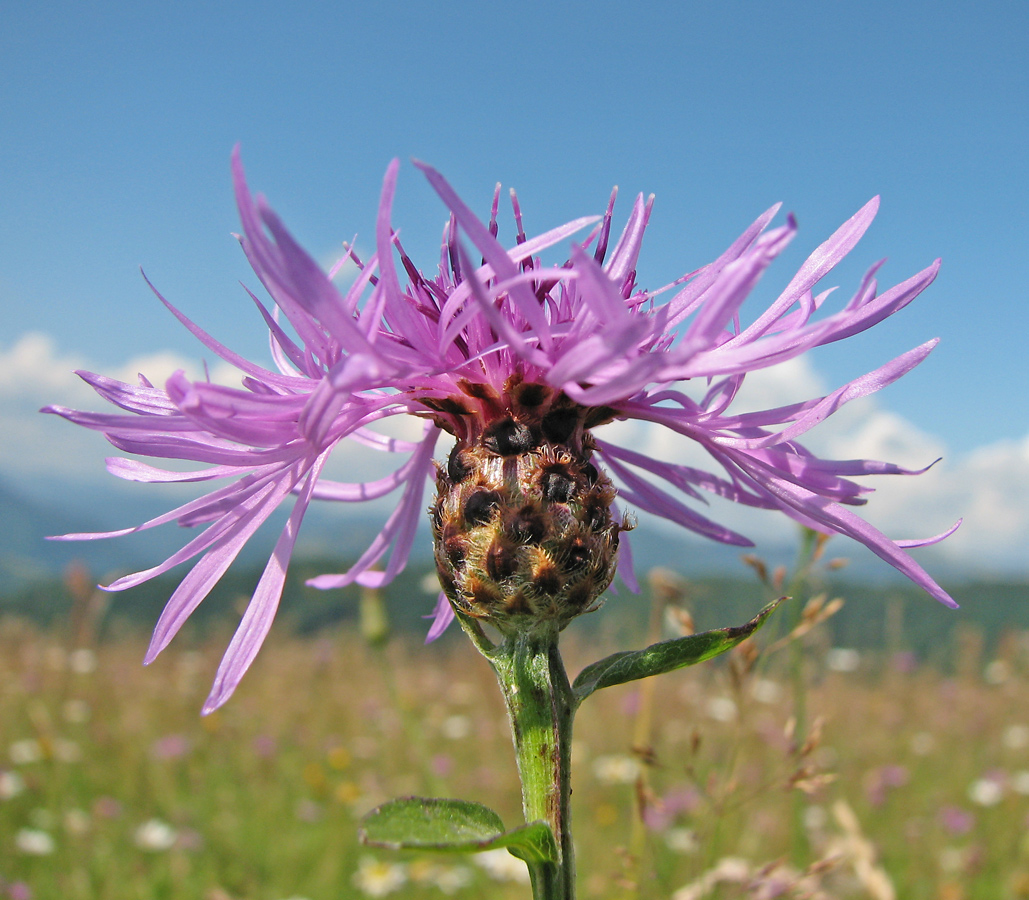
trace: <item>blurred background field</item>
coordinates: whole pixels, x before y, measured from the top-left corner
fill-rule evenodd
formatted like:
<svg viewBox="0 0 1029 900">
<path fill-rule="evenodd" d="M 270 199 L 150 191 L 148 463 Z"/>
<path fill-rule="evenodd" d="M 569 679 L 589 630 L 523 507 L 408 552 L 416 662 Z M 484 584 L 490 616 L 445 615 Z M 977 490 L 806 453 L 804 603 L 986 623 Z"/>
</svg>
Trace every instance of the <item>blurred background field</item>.
<svg viewBox="0 0 1029 900">
<path fill-rule="evenodd" d="M 0 618 L 0 897 L 110 900 L 189 897 L 205 900 L 325 900 L 355 896 L 527 898 L 521 863 L 503 852 L 477 857 L 403 856 L 360 846 L 357 820 L 375 805 L 397 795 L 420 794 L 474 799 L 495 808 L 510 826 L 520 821 L 517 783 L 507 726 L 491 671 L 459 632 L 423 647 L 418 616 L 432 604 L 416 573 L 384 598 L 394 633 L 375 632 L 376 600 L 357 596 L 293 591 L 266 647 L 228 706 L 204 719 L 198 713 L 234 623 L 232 586 L 146 670 L 140 664 L 161 591 L 110 600 L 84 571 L 71 570 L 64 581 L 5 599 Z M 1011 585 L 999 611 L 979 601 L 988 588 L 967 586 L 966 612 L 955 616 L 921 597 L 886 588 L 853 597 L 815 580 L 754 642 L 715 663 L 599 693 L 584 705 L 576 721 L 573 811 L 583 898 L 851 898 L 949 900 L 1029 897 L 1029 634 L 1018 620 L 1018 587 Z M 639 597 L 621 592 L 598 614 L 571 625 L 564 642 L 570 673 L 606 652 L 640 646 L 655 636 L 746 621 L 782 582 L 767 571 L 761 579 L 687 584 L 659 573 Z"/>
</svg>

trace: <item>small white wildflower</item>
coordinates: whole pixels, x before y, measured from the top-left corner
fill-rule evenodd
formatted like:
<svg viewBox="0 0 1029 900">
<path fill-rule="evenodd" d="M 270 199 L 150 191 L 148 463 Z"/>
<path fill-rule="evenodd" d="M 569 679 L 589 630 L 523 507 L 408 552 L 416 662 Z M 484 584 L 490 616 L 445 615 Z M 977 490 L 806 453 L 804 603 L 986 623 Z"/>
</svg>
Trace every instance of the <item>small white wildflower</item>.
<svg viewBox="0 0 1029 900">
<path fill-rule="evenodd" d="M 970 785 L 968 792 L 969 799 L 978 806 L 988 807 L 996 805 L 1003 799 L 1003 788 L 996 780 L 985 778 L 977 780 Z"/>
<path fill-rule="evenodd" d="M 17 772 L 8 770 L 0 770 L 0 800 L 7 800 L 19 795 L 25 790 L 25 784 L 24 780 Z"/>
<path fill-rule="evenodd" d="M 804 826 L 809 830 L 818 831 L 824 828 L 828 823 L 828 814 L 822 806 L 815 805 L 804 808 L 803 818 Z"/>
<path fill-rule="evenodd" d="M 1005 729 L 1002 739 L 1004 745 L 1007 749 L 1014 750 L 1022 750 L 1029 746 L 1029 726 L 1022 724 L 1012 724 Z"/>
<path fill-rule="evenodd" d="M 473 873 L 467 867 L 459 866 L 440 866 L 433 871 L 431 881 L 444 894 L 451 895 L 469 885 L 473 880 Z"/>
<path fill-rule="evenodd" d="M 1003 660 L 999 659 L 991 662 L 986 666 L 984 673 L 984 679 L 988 684 L 997 685 L 1002 684 L 1009 680 L 1011 674 L 1009 664 Z"/>
<path fill-rule="evenodd" d="M 776 703 L 782 698 L 783 690 L 780 684 L 770 679 L 764 678 L 757 678 L 752 682 L 751 692 L 754 699 L 761 703 L 772 705 Z"/>
<path fill-rule="evenodd" d="M 433 569 L 425 574 L 420 581 L 419 585 L 422 591 L 435 596 L 439 594 L 440 590 L 440 586 L 439 577 L 435 569 Z"/>
<path fill-rule="evenodd" d="M 136 846 L 143 850 L 153 852 L 161 852 L 169 849 L 175 844 L 177 837 L 177 832 L 171 825 L 157 818 L 153 818 L 142 824 L 135 830 L 134 839 Z"/>
<path fill-rule="evenodd" d="M 965 865 L 965 853 L 962 848 L 954 847 L 947 847 L 940 851 L 938 858 L 940 869 L 944 872 L 950 874 L 954 874 L 962 870 Z"/>
<path fill-rule="evenodd" d="M 80 808 L 73 808 L 66 811 L 64 815 L 64 825 L 66 830 L 71 834 L 75 836 L 81 836 L 88 832 L 91 824 L 91 820 L 89 814 Z"/>
<path fill-rule="evenodd" d="M 83 675 L 90 674 L 96 670 L 97 666 L 97 658 L 95 652 L 87 647 L 73 650 L 69 656 L 69 667 L 74 673 Z"/>
<path fill-rule="evenodd" d="M 595 778 L 603 784 L 633 784 L 641 773 L 641 764 L 636 758 L 622 754 L 600 755 L 593 760 L 592 770 Z"/>
<path fill-rule="evenodd" d="M 1029 770 L 1020 770 L 1013 774 L 1011 780 L 1011 786 L 1014 791 L 1023 795 L 1029 795 Z"/>
<path fill-rule="evenodd" d="M 475 855 L 474 862 L 486 871 L 491 878 L 497 881 L 511 881 L 521 883 L 528 883 L 530 879 L 526 864 L 510 854 L 506 849 L 500 848 L 483 852 Z"/>
<path fill-rule="evenodd" d="M 41 856 L 48 855 L 54 852 L 55 848 L 54 840 L 48 832 L 39 829 L 21 828 L 15 836 L 15 844 L 18 850 L 28 855 Z"/>
<path fill-rule="evenodd" d="M 710 892 L 707 883 L 702 877 L 701 879 L 685 886 L 676 891 L 672 896 L 671 900 L 700 900 Z"/>
<path fill-rule="evenodd" d="M 69 699 L 63 706 L 62 711 L 65 721 L 72 724 L 82 724 L 89 720 L 91 712 L 89 705 L 84 701 L 80 699 Z"/>
<path fill-rule="evenodd" d="M 54 741 L 53 746 L 53 755 L 55 759 L 61 762 L 70 763 L 81 761 L 82 757 L 82 752 L 80 747 L 77 742 L 69 739 L 59 738 Z"/>
<path fill-rule="evenodd" d="M 910 745 L 911 752 L 918 756 L 927 756 L 934 750 L 936 742 L 934 737 L 930 732 L 922 731 L 913 735 L 910 741 Z"/>
<path fill-rule="evenodd" d="M 686 855 L 695 853 L 700 846 L 695 832 L 691 829 L 683 827 L 669 828 L 664 835 L 664 841 L 667 847 L 674 852 Z"/>
<path fill-rule="evenodd" d="M 716 721 L 727 723 L 733 722 L 737 717 L 738 712 L 736 704 L 731 698 L 722 696 L 709 698 L 706 704 L 706 711 L 708 716 Z"/>
<path fill-rule="evenodd" d="M 380 861 L 370 856 L 363 856 L 359 862 L 357 871 L 353 877 L 353 883 L 363 894 L 373 897 L 381 897 L 398 890 L 407 882 L 406 868 L 400 864 Z"/>
<path fill-rule="evenodd" d="M 829 669 L 836 672 L 845 673 L 850 673 L 856 671 L 860 665 L 860 655 L 857 650 L 850 648 L 831 648 L 826 655 L 826 664 Z"/>
<path fill-rule="evenodd" d="M 738 857 L 723 857 L 716 865 L 713 871 L 718 874 L 720 880 L 724 881 L 741 883 L 745 881 L 750 877 L 751 871 L 750 865 L 745 859 Z"/>
<path fill-rule="evenodd" d="M 451 740 L 460 740 L 466 738 L 471 734 L 471 721 L 466 715 L 456 714 L 448 717 L 444 720 L 441 726 L 441 732 L 443 736 Z"/>
<path fill-rule="evenodd" d="M 9 745 L 9 755 L 11 762 L 17 765 L 27 764 L 39 761 L 43 758 L 43 750 L 40 744 L 37 740 L 29 738 L 16 741 Z"/>
</svg>

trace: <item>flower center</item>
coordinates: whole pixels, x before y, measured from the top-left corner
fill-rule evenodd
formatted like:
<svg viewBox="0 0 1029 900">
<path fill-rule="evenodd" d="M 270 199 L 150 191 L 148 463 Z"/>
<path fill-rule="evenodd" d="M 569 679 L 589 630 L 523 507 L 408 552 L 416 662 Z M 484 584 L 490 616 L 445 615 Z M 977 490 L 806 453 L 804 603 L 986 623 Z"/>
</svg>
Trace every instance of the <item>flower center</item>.
<svg viewBox="0 0 1029 900">
<path fill-rule="evenodd" d="M 422 400 L 434 411 L 433 420 L 458 438 L 446 464 L 438 466 L 436 499 L 431 512 L 437 568 L 444 591 L 458 612 L 487 621 L 505 632 L 542 627 L 564 627 L 571 618 L 599 607 L 597 601 L 615 573 L 619 532 L 628 526 L 612 520 L 611 505 L 616 493 L 608 477 L 592 463 L 593 443 L 589 428 L 611 418 L 612 409 L 581 407 L 546 385 L 509 379 L 502 396 L 485 385 L 461 384 L 465 397 Z"/>
</svg>

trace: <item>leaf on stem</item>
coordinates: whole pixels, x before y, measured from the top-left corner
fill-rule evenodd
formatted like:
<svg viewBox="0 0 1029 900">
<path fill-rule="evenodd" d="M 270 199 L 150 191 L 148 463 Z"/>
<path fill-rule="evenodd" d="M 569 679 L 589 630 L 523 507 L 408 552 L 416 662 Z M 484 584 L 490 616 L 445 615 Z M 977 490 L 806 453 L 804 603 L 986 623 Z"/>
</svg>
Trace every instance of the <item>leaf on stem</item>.
<svg viewBox="0 0 1029 900">
<path fill-rule="evenodd" d="M 359 836 L 363 844 L 397 850 L 404 849 L 449 852 L 478 852 L 505 847 L 516 856 L 531 864 L 556 863 L 558 854 L 555 838 L 549 825 L 540 820 L 506 832 L 497 813 L 485 806 L 474 802 L 450 799 L 407 797 L 389 801 L 368 813 L 362 821 Z"/>
<path fill-rule="evenodd" d="M 577 704 L 599 689 L 668 672 L 704 661 L 731 649 L 757 631 L 785 598 L 781 598 L 766 606 L 752 621 L 741 626 L 722 628 L 653 644 L 642 650 L 616 653 L 586 667 L 575 680 L 573 688 Z"/>
</svg>

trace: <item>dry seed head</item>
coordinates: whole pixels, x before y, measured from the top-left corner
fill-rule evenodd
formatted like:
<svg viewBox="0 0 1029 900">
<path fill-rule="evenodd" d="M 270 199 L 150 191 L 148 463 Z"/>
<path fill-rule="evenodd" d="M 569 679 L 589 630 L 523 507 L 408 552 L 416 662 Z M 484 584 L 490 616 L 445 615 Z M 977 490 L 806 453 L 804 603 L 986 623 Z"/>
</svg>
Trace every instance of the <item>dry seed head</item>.
<svg viewBox="0 0 1029 900">
<path fill-rule="evenodd" d="M 677 603 L 683 600 L 687 594 L 687 583 L 683 577 L 673 570 L 662 567 L 655 567 L 648 572 L 648 580 L 653 594 L 662 601 L 666 603 Z"/>
<path fill-rule="evenodd" d="M 437 498 L 431 510 L 436 563 L 444 591 L 455 608 L 466 615 L 489 622 L 505 632 L 565 626 L 573 617 L 597 608 L 597 601 L 615 573 L 619 532 L 629 526 L 612 520 L 611 505 L 616 493 L 610 481 L 591 461 L 593 445 L 588 429 L 611 418 L 611 410 L 579 406 L 549 386 L 511 378 L 500 395 L 487 385 L 461 383 L 465 397 L 449 404 L 433 397 L 425 401 L 435 422 L 458 439 L 446 463 L 437 466 Z"/>
</svg>

